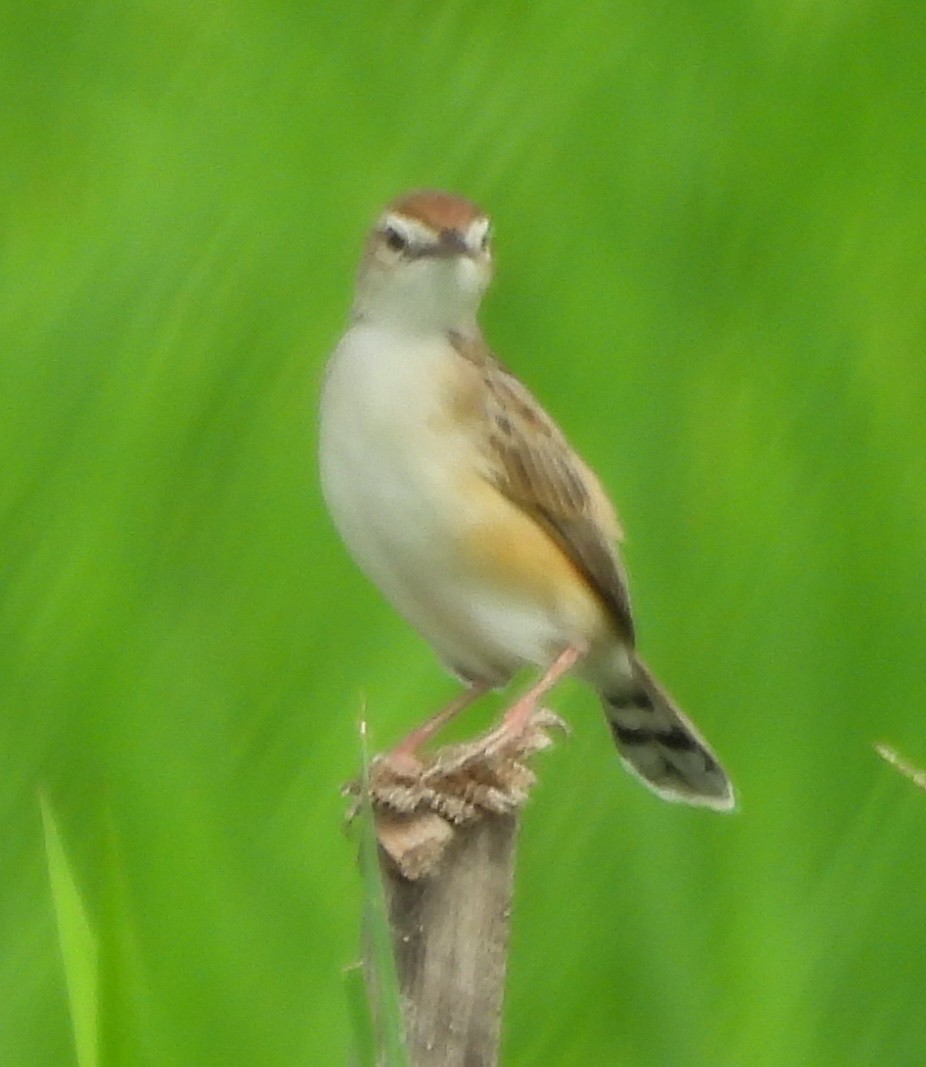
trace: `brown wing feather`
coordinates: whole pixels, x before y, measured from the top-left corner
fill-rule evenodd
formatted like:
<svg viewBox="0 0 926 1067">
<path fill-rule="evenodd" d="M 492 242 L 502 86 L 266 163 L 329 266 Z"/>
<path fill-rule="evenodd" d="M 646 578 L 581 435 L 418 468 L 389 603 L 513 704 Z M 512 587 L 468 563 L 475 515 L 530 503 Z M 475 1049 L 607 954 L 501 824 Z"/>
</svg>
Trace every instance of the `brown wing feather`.
<svg viewBox="0 0 926 1067">
<path fill-rule="evenodd" d="M 548 532 L 583 573 L 609 609 L 629 645 L 634 641 L 634 628 L 626 574 L 615 544 L 623 536 L 616 512 L 594 474 L 571 447 L 560 430 L 522 383 L 496 360 L 482 340 L 453 338 L 456 349 L 480 370 L 482 379 L 484 451 L 487 461 L 487 475 L 505 495 L 537 520 Z"/>
</svg>

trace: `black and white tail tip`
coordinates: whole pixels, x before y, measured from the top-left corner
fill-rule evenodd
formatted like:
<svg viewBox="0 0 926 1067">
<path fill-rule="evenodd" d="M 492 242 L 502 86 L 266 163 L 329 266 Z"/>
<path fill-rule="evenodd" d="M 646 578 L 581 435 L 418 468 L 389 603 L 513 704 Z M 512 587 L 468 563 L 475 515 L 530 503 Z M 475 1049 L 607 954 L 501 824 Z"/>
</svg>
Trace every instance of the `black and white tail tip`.
<svg viewBox="0 0 926 1067">
<path fill-rule="evenodd" d="M 603 697 L 604 709 L 623 764 L 664 800 L 708 807 L 721 812 L 735 809 L 735 794 L 729 778 L 706 741 L 638 658 L 634 658 L 632 684 L 623 694 Z"/>
</svg>

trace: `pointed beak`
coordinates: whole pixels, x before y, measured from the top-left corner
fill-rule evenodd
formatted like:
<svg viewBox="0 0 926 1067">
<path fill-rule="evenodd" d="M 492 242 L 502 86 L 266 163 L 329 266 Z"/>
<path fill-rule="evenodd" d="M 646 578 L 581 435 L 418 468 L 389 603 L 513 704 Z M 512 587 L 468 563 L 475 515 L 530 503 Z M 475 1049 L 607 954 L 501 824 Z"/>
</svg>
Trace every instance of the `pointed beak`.
<svg viewBox="0 0 926 1067">
<path fill-rule="evenodd" d="M 438 247 L 444 255 L 451 256 L 465 254 L 469 254 L 470 249 L 461 233 L 455 229 L 449 228 L 441 231 Z"/>
<path fill-rule="evenodd" d="M 422 248 L 418 255 L 441 259 L 451 259 L 462 255 L 467 256 L 471 255 L 471 251 L 462 234 L 454 228 L 445 228 L 440 232 L 437 242 Z"/>
</svg>

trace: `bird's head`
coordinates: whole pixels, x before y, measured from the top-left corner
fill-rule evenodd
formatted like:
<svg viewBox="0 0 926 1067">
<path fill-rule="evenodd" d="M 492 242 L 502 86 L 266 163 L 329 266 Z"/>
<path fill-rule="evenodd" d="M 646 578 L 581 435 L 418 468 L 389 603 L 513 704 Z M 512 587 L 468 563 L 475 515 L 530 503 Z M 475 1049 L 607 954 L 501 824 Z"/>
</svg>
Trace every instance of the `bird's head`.
<svg viewBox="0 0 926 1067">
<path fill-rule="evenodd" d="M 385 322 L 416 332 L 459 330 L 467 333 L 474 328 L 478 307 L 491 278 L 492 268 L 489 216 L 467 199 L 439 191 L 420 191 L 404 195 L 386 207 L 369 234 L 358 274 L 354 313 L 363 320 Z"/>
</svg>

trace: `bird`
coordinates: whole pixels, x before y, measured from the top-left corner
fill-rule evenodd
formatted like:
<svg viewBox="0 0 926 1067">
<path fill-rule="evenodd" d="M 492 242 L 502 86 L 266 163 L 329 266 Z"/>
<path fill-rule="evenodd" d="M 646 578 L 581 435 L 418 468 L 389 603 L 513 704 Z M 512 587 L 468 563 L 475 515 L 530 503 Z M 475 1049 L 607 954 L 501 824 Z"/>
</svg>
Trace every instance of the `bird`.
<svg viewBox="0 0 926 1067">
<path fill-rule="evenodd" d="M 492 352 L 477 317 L 493 273 L 493 235 L 490 217 L 468 198 L 436 189 L 407 192 L 387 204 L 368 233 L 360 261 L 348 325 L 326 365 L 319 403 L 319 469 L 322 492 L 333 523 L 357 565 L 466 686 L 460 696 L 394 748 L 394 756 L 409 759 L 450 719 L 488 690 L 505 687 L 525 668 L 540 670 L 539 680 L 505 712 L 501 726 L 512 736 L 525 729 L 541 698 L 568 672 L 596 690 L 623 764 L 659 797 L 725 812 L 735 807 L 734 787 L 713 751 L 639 655 L 626 571 L 619 550 L 624 535 L 617 513 L 600 481 L 533 394 Z"/>
</svg>

